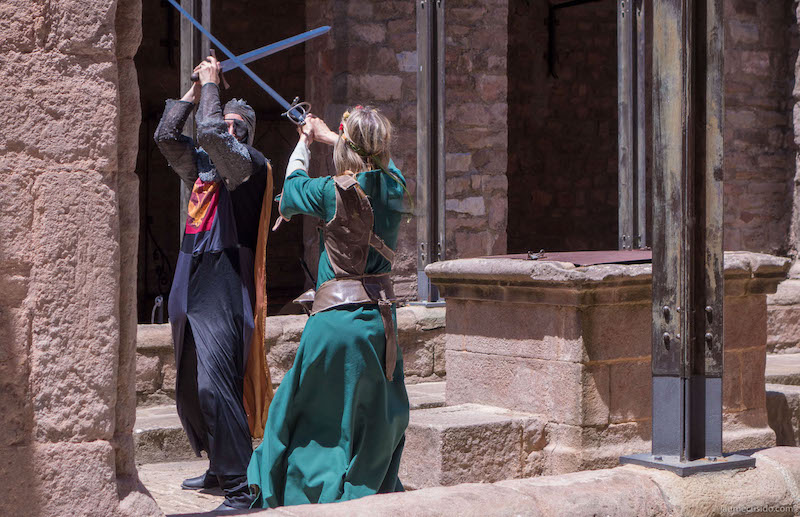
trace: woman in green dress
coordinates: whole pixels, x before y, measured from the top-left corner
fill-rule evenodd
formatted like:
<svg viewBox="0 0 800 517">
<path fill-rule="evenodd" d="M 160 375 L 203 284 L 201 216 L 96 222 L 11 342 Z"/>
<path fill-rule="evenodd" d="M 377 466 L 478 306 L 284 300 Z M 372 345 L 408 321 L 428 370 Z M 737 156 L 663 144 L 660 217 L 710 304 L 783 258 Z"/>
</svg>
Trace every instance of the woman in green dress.
<svg viewBox="0 0 800 517">
<path fill-rule="evenodd" d="M 397 344 L 396 316 L 390 272 L 403 211 L 405 180 L 390 158 L 391 124 L 379 111 L 358 106 L 343 116 L 339 134 L 334 133 L 318 118 L 311 116 L 299 131 L 301 137 L 289 161 L 283 192 L 279 198 L 280 222 L 300 213 L 322 220 L 320 252 L 316 297 L 291 370 L 287 372 L 271 403 L 262 444 L 254 452 L 248 468 L 248 481 L 256 498 L 255 506 L 267 507 L 343 501 L 377 493 L 403 491 L 398 472 L 410 410 L 404 381 L 402 355 Z M 332 145 L 336 176 L 311 178 L 308 174 L 309 145 L 315 140 Z"/>
</svg>

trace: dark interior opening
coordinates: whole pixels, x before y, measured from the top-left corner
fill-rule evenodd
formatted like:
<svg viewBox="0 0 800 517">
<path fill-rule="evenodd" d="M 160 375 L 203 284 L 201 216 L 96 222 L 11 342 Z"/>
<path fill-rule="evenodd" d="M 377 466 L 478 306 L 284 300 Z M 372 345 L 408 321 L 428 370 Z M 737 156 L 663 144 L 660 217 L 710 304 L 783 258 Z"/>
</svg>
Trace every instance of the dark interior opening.
<svg viewBox="0 0 800 517">
<path fill-rule="evenodd" d="M 616 249 L 618 228 L 617 87 L 616 3 L 602 1 L 581 4 L 557 10 L 554 28 L 548 31 L 548 1 L 511 0 L 509 4 L 508 83 L 508 253 L 535 251 Z"/>
<path fill-rule="evenodd" d="M 174 271 L 182 230 L 179 226 L 180 202 L 180 184 L 153 142 L 153 136 L 167 98 L 180 98 L 184 92 L 180 91 L 180 14 L 164 0 L 143 0 L 143 39 L 135 60 L 138 76 L 142 114 L 136 171 L 139 178 L 140 202 L 140 232 L 138 262 L 138 320 L 142 323 L 150 323 L 156 296 L 163 295 L 166 305 Z M 239 54 L 305 31 L 305 2 L 261 2 L 254 0 L 243 0 L 238 2 L 212 2 L 212 33 L 234 53 Z M 243 98 L 257 111 L 257 126 L 254 146 L 272 161 L 275 195 L 281 191 L 285 169 L 296 139 L 295 126 L 280 116 L 284 110 L 241 71 L 232 71 L 225 75 L 232 88 L 223 91 L 223 103 L 232 97 Z M 269 314 L 297 310 L 290 301 L 302 291 L 305 278 L 299 259 L 303 254 L 301 217 L 282 225 L 280 231 L 270 233 L 267 260 L 267 289 Z M 289 101 L 305 92 L 305 48 L 300 45 L 249 64 L 254 72 Z M 167 309 L 165 305 L 162 319 L 166 323 Z M 272 221 L 278 216 L 273 205 Z"/>
</svg>

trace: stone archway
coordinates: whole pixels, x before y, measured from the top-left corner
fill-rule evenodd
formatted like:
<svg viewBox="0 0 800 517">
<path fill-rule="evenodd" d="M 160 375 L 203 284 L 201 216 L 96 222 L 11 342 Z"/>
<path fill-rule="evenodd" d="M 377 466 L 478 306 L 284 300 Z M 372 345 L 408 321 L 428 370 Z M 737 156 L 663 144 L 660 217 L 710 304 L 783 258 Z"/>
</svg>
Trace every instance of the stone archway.
<svg viewBox="0 0 800 517">
<path fill-rule="evenodd" d="M 133 57 L 141 39 L 141 2 L 118 2 L 111 0 L 46 2 L 15 0 L 0 7 L 0 26 L 4 32 L 2 71 L 12 86 L 0 103 L 7 120 L 15 120 L 14 129 L 0 136 L 0 167 L 5 200 L 0 209 L 0 387 L 3 393 L 0 405 L 0 485 L 9 488 L 0 502 L 0 515 L 162 515 L 161 511 L 139 482 L 133 456 L 132 430 L 135 416 L 135 293 L 138 202 L 138 185 L 134 171 L 140 110 Z"/>
</svg>

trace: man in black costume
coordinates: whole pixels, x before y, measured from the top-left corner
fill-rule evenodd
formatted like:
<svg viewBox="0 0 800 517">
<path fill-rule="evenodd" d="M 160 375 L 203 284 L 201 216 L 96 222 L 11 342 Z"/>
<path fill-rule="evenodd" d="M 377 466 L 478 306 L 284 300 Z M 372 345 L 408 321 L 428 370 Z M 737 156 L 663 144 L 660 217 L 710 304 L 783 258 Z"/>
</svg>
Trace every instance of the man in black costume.
<svg viewBox="0 0 800 517">
<path fill-rule="evenodd" d="M 167 99 L 165 110 L 154 136 L 159 148 L 179 177 L 192 192 L 188 208 L 188 216 L 169 300 L 169 314 L 176 354 L 176 398 L 178 413 L 195 453 L 207 451 L 210 468 L 201 476 L 185 480 L 181 486 L 186 489 L 222 487 L 226 500 L 217 510 L 248 509 L 252 501 L 247 484 L 246 471 L 252 451 L 251 432 L 254 426 L 263 428 L 262 416 L 252 418 L 253 408 L 246 411 L 243 399 L 247 375 L 251 375 L 248 359 L 265 369 L 265 358 L 251 357 L 251 346 L 255 325 L 256 287 L 253 273 L 258 249 L 266 244 L 259 238 L 259 224 L 265 218 L 268 227 L 270 202 L 272 183 L 268 159 L 252 147 L 255 131 L 255 111 L 242 100 L 232 99 L 221 109 L 218 62 L 212 56 L 195 69 L 201 79 L 179 100 Z M 199 102 L 196 118 L 199 147 L 181 132 L 194 104 Z M 271 388 L 260 371 L 259 388 L 264 393 L 256 402 L 271 398 Z"/>
</svg>

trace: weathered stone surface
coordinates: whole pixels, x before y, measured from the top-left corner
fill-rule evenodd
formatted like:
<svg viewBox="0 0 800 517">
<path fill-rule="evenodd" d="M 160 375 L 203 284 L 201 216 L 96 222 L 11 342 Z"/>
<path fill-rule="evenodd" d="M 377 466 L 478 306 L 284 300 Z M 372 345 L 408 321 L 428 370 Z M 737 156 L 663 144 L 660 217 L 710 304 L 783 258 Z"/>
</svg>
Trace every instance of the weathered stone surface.
<svg viewBox="0 0 800 517">
<path fill-rule="evenodd" d="M 413 488 L 458 484 L 469 481 L 489 482 L 522 476 L 530 449 L 537 446 L 539 450 L 546 445 L 538 439 L 531 443 L 530 437 L 543 427 L 544 422 L 532 415 L 490 407 L 471 404 L 413 411 L 406 435 L 406 443 L 400 469 L 400 476 L 404 483 Z"/>
<path fill-rule="evenodd" d="M 769 424 L 776 434 L 776 445 L 781 446 L 788 446 L 797 447 L 800 443 L 800 386 L 791 386 L 775 384 L 766 384 L 766 396 Z"/>
<path fill-rule="evenodd" d="M 24 153 L 19 159 L 20 165 L 26 169 L 31 166 L 30 159 L 41 161 L 43 167 L 62 164 L 61 170 L 85 171 L 90 170 L 107 173 L 114 170 L 117 160 L 116 138 L 118 110 L 117 103 L 117 71 L 112 57 L 107 55 L 70 56 L 57 52 L 39 52 L 24 54 L 9 52 L 0 65 L 0 72 L 18 87 L 0 101 L 0 112 L 16 114 L 21 106 L 38 107 L 21 120 L 15 132 L 0 134 L 0 150 Z M 64 88 L 65 84 L 81 85 L 74 88 Z"/>
<path fill-rule="evenodd" d="M 37 439 L 46 441 L 111 439 L 114 426 L 114 406 L 116 395 L 116 366 L 119 349 L 118 291 L 119 249 L 116 214 L 113 193 L 100 180 L 99 174 L 45 173 L 37 178 L 35 190 L 35 215 L 33 231 L 38 251 L 32 271 L 34 311 L 30 374 Z"/>
<path fill-rule="evenodd" d="M 133 450 L 131 435 L 135 419 L 135 413 L 137 400 L 135 383 L 130 380 L 136 377 L 136 337 L 137 333 L 136 292 L 139 207 L 137 194 L 139 185 L 137 175 L 130 173 L 120 173 L 117 177 L 118 191 L 120 250 L 119 295 L 119 352 L 117 368 L 117 393 L 115 413 L 114 445 L 116 454 L 117 474 L 119 479 L 135 479 L 135 466 L 132 460 Z M 137 140 L 132 140 L 135 135 L 129 134 L 127 141 L 120 141 L 119 154 L 126 148 L 137 147 Z M 138 490 L 138 486 L 131 480 L 129 488 L 133 491 Z M 139 496 L 132 495 L 129 503 L 138 500 Z M 139 123 L 137 118 L 136 123 L 137 128 Z"/>
<path fill-rule="evenodd" d="M 796 512 L 800 510 L 800 456 L 798 447 L 774 447 L 753 453 L 756 458 L 758 468 L 758 462 L 762 462 L 775 468 L 781 472 L 787 481 L 787 486 L 792 494 Z"/>
<path fill-rule="evenodd" d="M 0 339 L 3 344 L 0 353 L 0 391 L 3 395 L 0 404 L 0 420 L 3 424 L 0 428 L 0 451 L 7 447 L 17 447 L 30 443 L 33 426 L 33 414 L 30 391 L 28 384 L 29 374 L 28 344 L 30 337 L 31 314 L 23 308 L 10 308 L 2 304 L 0 308 Z"/>
<path fill-rule="evenodd" d="M 769 515 L 791 516 L 796 514 L 798 499 L 791 482 L 796 486 L 796 482 L 784 474 L 785 470 L 756 452 L 756 468 L 744 470 L 731 470 L 708 474 L 698 474 L 685 478 L 681 478 L 669 472 L 632 466 L 624 467 L 652 479 L 661 491 L 667 503 L 673 508 L 679 509 L 679 515 L 690 515 L 700 517 L 722 515 L 733 515 L 738 516 L 753 515 L 753 508 L 773 508 Z M 784 462 L 796 461 L 797 453 L 795 449 Z"/>
<path fill-rule="evenodd" d="M 671 515 L 671 509 L 664 500 L 657 485 L 647 478 L 623 468 L 607 470 L 584 472 L 559 476 L 503 481 L 496 484 L 522 493 L 529 496 L 535 501 L 534 505 L 545 515 L 568 515 L 572 516 L 611 515 L 620 517 L 657 516 Z"/>
<path fill-rule="evenodd" d="M 652 316 L 652 308 L 650 303 L 636 303 L 593 306 L 580 311 L 581 334 L 585 348 L 584 357 L 590 361 L 597 361 L 622 358 L 640 358 L 649 357 L 651 350 L 651 332 L 650 323 Z"/>
<path fill-rule="evenodd" d="M 161 364 L 158 356 L 147 356 L 139 353 L 136 362 L 136 391 L 143 394 L 152 394 L 160 387 L 161 381 Z"/>
<path fill-rule="evenodd" d="M 137 326 L 137 349 L 172 349 L 172 337 L 170 324 L 154 324 L 150 325 L 146 324 Z"/>
<path fill-rule="evenodd" d="M 775 446 L 775 432 L 769 427 L 766 407 L 734 412 L 723 411 L 723 452 L 730 453 L 745 450 L 749 450 Z"/>
<path fill-rule="evenodd" d="M 46 516 L 81 515 L 116 515 L 118 504 L 113 447 L 107 441 L 93 441 L 95 442 L 45 444 L 37 445 L 34 458 L 36 481 L 35 490 L 39 495 L 42 507 L 40 515 Z"/>
<path fill-rule="evenodd" d="M 800 386 L 800 354 L 771 354 L 766 356 L 766 368 L 765 372 L 766 382 L 774 384 L 792 385 L 796 385 Z"/>
<path fill-rule="evenodd" d="M 136 464 L 142 464 L 193 459 L 197 457 L 192 450 L 185 432 L 182 427 L 174 405 L 142 408 L 137 410 L 137 417 L 133 435 Z"/>
<path fill-rule="evenodd" d="M 748 296 L 740 297 L 726 296 L 724 302 L 724 310 L 723 319 L 725 342 L 725 349 L 730 350 L 739 348 L 765 347 L 767 332 L 767 307 L 763 296 Z"/>
<path fill-rule="evenodd" d="M 649 360 L 643 361 L 628 361 L 609 364 L 609 418 L 611 423 L 619 423 L 651 419 L 652 403 L 652 392 L 650 388 L 652 375 L 651 365 Z"/>
<path fill-rule="evenodd" d="M 206 459 L 194 459 L 188 461 L 157 463 L 143 465 L 139 466 L 139 475 L 142 481 L 163 512 L 169 515 L 189 514 L 214 511 L 224 500 L 224 496 L 221 490 L 216 489 L 196 491 L 184 490 L 179 486 L 184 479 L 200 475 L 209 467 Z"/>
<path fill-rule="evenodd" d="M 800 352 L 800 306 L 791 306 L 769 305 L 767 320 L 768 329 L 767 348 L 769 353 L 795 353 Z"/>
<path fill-rule="evenodd" d="M 580 317 L 574 308 L 546 305 L 532 307 L 518 304 L 499 302 L 481 302 L 456 298 L 448 300 L 447 350 L 494 354 L 512 357 L 579 362 L 583 356 L 583 343 L 580 332 Z M 481 318 L 473 317 L 480 312 Z"/>
<path fill-rule="evenodd" d="M 583 367 L 575 363 L 489 355 L 447 350 L 448 377 L 446 399 L 448 405 L 471 403 L 482 404 L 542 415 L 560 422 L 578 425 L 583 421 L 580 386 Z"/>
</svg>

